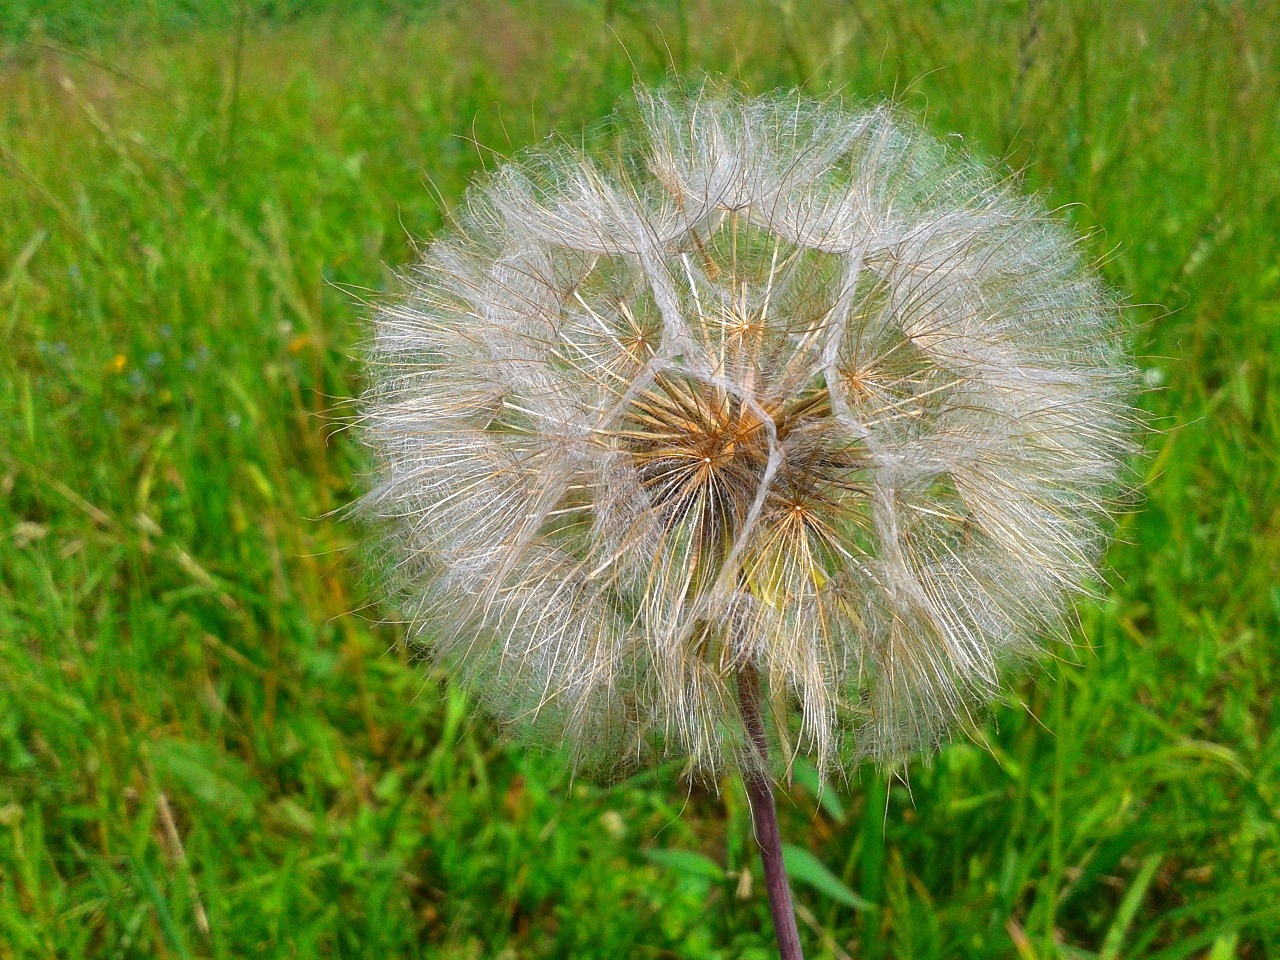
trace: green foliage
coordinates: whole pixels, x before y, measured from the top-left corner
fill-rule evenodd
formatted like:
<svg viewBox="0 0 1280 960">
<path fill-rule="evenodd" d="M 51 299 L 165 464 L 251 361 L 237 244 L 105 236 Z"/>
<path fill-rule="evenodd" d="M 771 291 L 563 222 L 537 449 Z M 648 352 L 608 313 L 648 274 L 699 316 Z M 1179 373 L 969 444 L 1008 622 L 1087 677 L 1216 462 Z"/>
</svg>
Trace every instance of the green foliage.
<svg viewBox="0 0 1280 960">
<path fill-rule="evenodd" d="M 875 905 L 855 893 L 833 873 L 809 850 L 790 844 L 783 844 L 783 859 L 791 883 L 809 887 L 842 904 L 857 910 L 872 910 Z"/>
<path fill-rule="evenodd" d="M 1280 958 L 1280 326 L 1280 16 L 1273 4 L 1179 3 L 643 4 L 551 12 L 530 3 L 416 11 L 366 4 L 246 4 L 116 0 L 116 5 L 0 3 L 9 49 L 0 78 L 0 957 L 770 957 L 771 934 L 744 800 L 731 782 L 715 793 L 682 785 L 674 768 L 605 788 L 565 778 L 556 759 L 506 749 L 449 684 L 402 653 L 391 612 L 370 608 L 352 548 L 358 532 L 334 514 L 360 487 L 361 458 L 348 433 L 364 298 L 384 289 L 481 167 L 556 128 L 570 131 L 605 112 L 634 80 L 713 69 L 757 90 L 797 83 L 873 98 L 895 92 L 932 127 L 1007 159 L 1091 234 L 1089 249 L 1136 305 L 1133 314 L 1155 422 L 1143 509 L 1122 519 L 1106 600 L 1083 611 L 1079 647 L 1062 649 L 974 734 L 900 777 L 823 786 L 804 768 L 780 806 L 794 866 L 816 883 L 795 885 L 811 957 Z"/>
<path fill-rule="evenodd" d="M 339 18 L 364 15 L 393 16 L 411 18 L 429 16 L 439 11 L 443 4 L 429 0 L 92 0 L 0 0 L 0 38 L 23 41 L 42 36 L 62 43 L 97 44 L 132 37 L 176 36 L 193 28 L 215 29 L 231 27 L 242 17 L 268 23 L 281 24 L 307 17 L 328 16 Z"/>
</svg>

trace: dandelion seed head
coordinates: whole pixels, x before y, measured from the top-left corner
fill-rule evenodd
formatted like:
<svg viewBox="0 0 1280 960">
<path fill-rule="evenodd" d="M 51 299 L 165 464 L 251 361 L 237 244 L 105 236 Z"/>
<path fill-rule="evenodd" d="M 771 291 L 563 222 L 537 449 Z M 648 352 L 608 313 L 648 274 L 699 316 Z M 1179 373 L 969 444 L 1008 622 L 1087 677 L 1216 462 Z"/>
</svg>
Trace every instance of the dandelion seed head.
<svg viewBox="0 0 1280 960">
<path fill-rule="evenodd" d="M 362 506 L 386 530 L 386 565 L 415 642 L 477 696 L 494 716 L 533 739 L 567 743 L 581 764 L 610 770 L 658 756 L 687 756 L 691 769 L 711 774 L 741 762 L 746 745 L 733 684 L 744 668 L 759 674 L 779 764 L 808 751 L 826 772 L 930 750 L 999 691 L 1002 673 L 1063 630 L 1071 599 L 1095 569 L 1131 442 L 1133 370 L 1126 357 L 1115 301 L 1087 266 L 1070 231 L 998 173 L 956 152 L 886 106 L 861 112 L 795 95 L 749 98 L 707 88 L 691 94 L 638 91 L 633 106 L 582 146 L 555 140 L 511 161 L 470 191 L 460 217 L 405 277 L 404 295 L 376 309 L 363 432 L 377 460 L 377 480 Z"/>
</svg>

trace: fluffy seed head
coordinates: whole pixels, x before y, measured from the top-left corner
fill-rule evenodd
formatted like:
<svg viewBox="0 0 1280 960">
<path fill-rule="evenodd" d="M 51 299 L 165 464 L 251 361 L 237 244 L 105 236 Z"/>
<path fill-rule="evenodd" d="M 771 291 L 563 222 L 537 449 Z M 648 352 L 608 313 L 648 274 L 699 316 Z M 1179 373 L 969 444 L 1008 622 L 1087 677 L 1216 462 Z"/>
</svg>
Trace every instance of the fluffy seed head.
<svg viewBox="0 0 1280 960">
<path fill-rule="evenodd" d="M 750 99 L 705 89 L 692 95 L 638 92 L 635 105 L 576 147 L 557 140 L 511 161 L 468 194 L 464 212 L 405 278 L 406 295 L 377 309 L 363 417 L 379 475 L 362 506 L 387 530 L 387 559 L 415 640 L 502 719 L 535 738 L 563 741 L 593 767 L 623 767 L 650 754 L 687 756 L 693 769 L 711 773 L 745 758 L 734 680 L 746 668 L 760 675 L 779 762 L 809 750 L 825 771 L 928 749 L 998 689 L 999 671 L 1062 627 L 1070 596 L 1095 567 L 1108 505 L 1130 449 L 1132 369 L 1125 359 L 1114 301 L 1087 268 L 1069 231 L 979 163 L 958 154 L 884 107 L 861 113 L 794 95 Z"/>
</svg>

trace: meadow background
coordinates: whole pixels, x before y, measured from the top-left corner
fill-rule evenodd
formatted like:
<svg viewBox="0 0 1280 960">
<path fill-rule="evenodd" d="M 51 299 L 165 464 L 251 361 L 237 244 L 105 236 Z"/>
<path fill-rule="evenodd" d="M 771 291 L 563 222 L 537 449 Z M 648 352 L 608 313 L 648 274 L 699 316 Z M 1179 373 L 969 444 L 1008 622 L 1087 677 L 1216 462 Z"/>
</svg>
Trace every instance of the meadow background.
<svg viewBox="0 0 1280 960">
<path fill-rule="evenodd" d="M 1268 2 L 818 2 L 404 3 L 391 0 L 0 0 L 0 958 L 769 958 L 773 939 L 741 788 L 689 789 L 674 766 L 607 787 L 565 779 L 558 759 L 505 747 L 456 690 L 401 651 L 392 612 L 373 605 L 354 547 L 361 531 L 332 514 L 361 489 L 362 454 L 342 426 L 361 381 L 355 353 L 367 307 L 458 200 L 471 176 L 554 129 L 571 131 L 606 112 L 636 81 L 714 70 L 755 91 L 795 85 L 871 98 L 895 95 L 934 130 L 1008 162 L 1090 236 L 1087 247 L 1128 300 L 1153 420 L 1142 509 L 1122 519 L 1104 603 L 1081 607 L 1081 633 L 992 713 L 981 734 L 887 780 L 869 768 L 822 791 L 804 766 L 780 805 L 810 957 L 1216 960 L 1280 958 L 1280 194 L 1280 7 Z"/>
</svg>

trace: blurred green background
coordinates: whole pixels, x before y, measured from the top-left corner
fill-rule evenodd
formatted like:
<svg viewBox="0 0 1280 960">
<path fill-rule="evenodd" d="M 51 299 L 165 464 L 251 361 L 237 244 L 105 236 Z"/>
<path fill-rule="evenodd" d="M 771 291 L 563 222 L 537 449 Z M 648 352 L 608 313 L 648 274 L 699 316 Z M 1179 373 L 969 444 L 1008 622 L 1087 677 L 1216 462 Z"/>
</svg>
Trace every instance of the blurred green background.
<svg viewBox="0 0 1280 960">
<path fill-rule="evenodd" d="M 505 747 L 448 682 L 407 658 L 361 580 L 356 528 L 332 515 L 360 490 L 361 453 L 342 427 L 360 383 L 354 354 L 367 308 L 478 171 L 554 129 L 571 131 L 606 112 L 635 81 L 714 70 L 755 91 L 796 85 L 858 97 L 896 96 L 931 128 L 1010 163 L 1083 229 L 1108 278 L 1128 296 L 1153 419 L 1143 509 L 1122 519 L 1105 603 L 1081 608 L 1082 630 L 988 718 L 981 746 L 964 739 L 888 782 L 868 768 L 822 792 L 806 766 L 781 802 L 808 955 L 823 958 L 1280 958 L 1280 272 L 1280 10 L 1274 2 L 1006 2 L 434 4 L 309 0 L 0 0 L 0 957 L 763 958 L 774 954 L 741 788 L 689 789 L 670 767 L 607 788 L 566 778 L 558 760 Z"/>
</svg>

